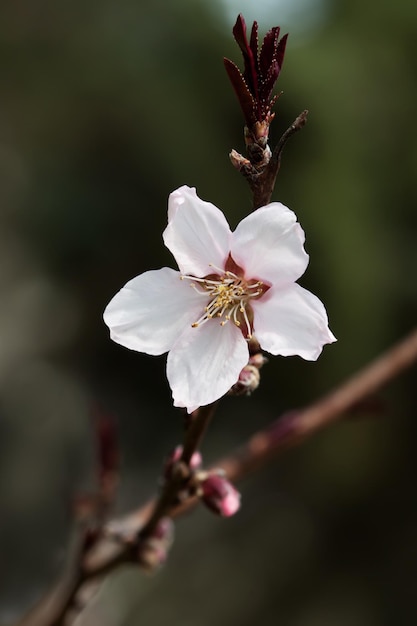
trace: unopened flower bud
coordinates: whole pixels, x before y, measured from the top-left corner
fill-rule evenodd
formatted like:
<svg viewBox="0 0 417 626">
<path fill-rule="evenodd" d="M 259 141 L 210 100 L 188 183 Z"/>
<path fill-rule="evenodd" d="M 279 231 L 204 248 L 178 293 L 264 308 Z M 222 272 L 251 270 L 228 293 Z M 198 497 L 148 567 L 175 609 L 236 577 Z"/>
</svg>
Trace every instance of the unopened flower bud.
<svg viewBox="0 0 417 626">
<path fill-rule="evenodd" d="M 233 148 L 229 155 L 230 160 L 232 164 L 236 169 L 240 171 L 244 168 L 250 168 L 252 167 L 250 161 L 245 157 L 236 151 Z"/>
<path fill-rule="evenodd" d="M 258 352 L 250 356 L 248 364 L 252 365 L 260 369 L 269 360 L 260 352 Z"/>
<path fill-rule="evenodd" d="M 234 384 L 230 391 L 230 395 L 249 395 L 256 390 L 259 385 L 260 381 L 260 375 L 259 368 L 253 365 L 247 364 L 241 371 L 239 375 L 238 381 Z"/>
<path fill-rule="evenodd" d="M 227 517 L 234 515 L 240 507 L 240 494 L 230 482 L 223 477 L 216 474 L 210 474 L 201 484 L 202 499 L 208 508 L 220 516 Z"/>
<path fill-rule="evenodd" d="M 158 523 L 149 536 L 140 543 L 137 556 L 138 562 L 147 570 L 151 571 L 161 566 L 167 559 L 169 549 L 172 544 L 174 536 L 174 525 L 170 517 L 163 517 Z"/>
<path fill-rule="evenodd" d="M 167 480 L 171 475 L 174 464 L 178 462 L 181 458 L 183 450 L 183 446 L 179 445 L 174 450 L 168 457 L 166 460 L 164 468 L 164 476 Z M 202 464 L 202 455 L 197 451 L 192 454 L 189 466 L 191 470 L 195 470 L 199 468 Z"/>
<path fill-rule="evenodd" d="M 167 549 L 156 541 L 147 541 L 139 548 L 138 559 L 138 563 L 146 570 L 150 572 L 162 566 L 167 559 Z"/>
<path fill-rule="evenodd" d="M 169 517 L 162 517 L 159 521 L 154 530 L 151 537 L 157 540 L 162 541 L 169 546 L 172 544 L 174 533 L 174 525 L 172 519 Z"/>
</svg>

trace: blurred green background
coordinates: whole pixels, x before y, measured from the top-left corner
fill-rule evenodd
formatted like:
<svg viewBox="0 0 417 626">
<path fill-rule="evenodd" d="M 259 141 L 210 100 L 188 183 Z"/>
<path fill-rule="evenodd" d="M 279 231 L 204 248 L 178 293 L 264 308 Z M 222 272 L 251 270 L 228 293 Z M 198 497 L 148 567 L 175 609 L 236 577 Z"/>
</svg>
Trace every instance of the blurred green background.
<svg viewBox="0 0 417 626">
<path fill-rule="evenodd" d="M 272 144 L 304 107 L 310 109 L 309 124 L 287 146 L 274 197 L 293 208 L 306 232 L 311 264 L 301 283 L 323 299 L 338 343 L 326 348 L 318 363 L 276 358 L 264 368 L 261 387 L 252 398 L 225 400 L 204 444 L 205 459 L 211 462 L 285 410 L 306 404 L 342 380 L 410 330 L 416 320 L 417 140 L 414 126 L 417 101 L 417 6 L 415 1 L 312 0 L 240 2 L 214 1 L 6 0 L 0 6 L 0 486 L 0 623 L 11 623 L 44 592 L 59 572 L 70 528 L 70 502 L 75 493 L 92 487 L 94 464 L 91 412 L 97 406 L 118 417 L 123 455 L 122 480 L 116 511 L 126 511 L 154 492 L 162 457 L 178 442 L 183 415 L 172 407 L 164 360 L 127 351 L 111 342 L 100 315 L 110 298 L 129 279 L 142 271 L 174 263 L 162 244 L 168 193 L 183 184 L 196 186 L 200 196 L 223 208 L 233 228 L 251 209 L 246 184 L 227 162 L 230 148 L 243 149 L 241 114 L 222 65 L 223 54 L 242 64 L 230 31 L 239 10 L 265 28 L 278 24 L 291 35 L 278 88 L 283 90 L 272 131 Z M 251 626 L 258 623 L 286 626 L 414 626 L 417 622 L 416 369 L 381 392 L 382 415 L 360 415 L 323 432 L 241 484 L 243 508 L 236 517 L 223 522 L 201 509 L 177 524 L 177 538 L 167 567 L 151 578 L 129 567 L 111 576 L 79 625 Z"/>
</svg>

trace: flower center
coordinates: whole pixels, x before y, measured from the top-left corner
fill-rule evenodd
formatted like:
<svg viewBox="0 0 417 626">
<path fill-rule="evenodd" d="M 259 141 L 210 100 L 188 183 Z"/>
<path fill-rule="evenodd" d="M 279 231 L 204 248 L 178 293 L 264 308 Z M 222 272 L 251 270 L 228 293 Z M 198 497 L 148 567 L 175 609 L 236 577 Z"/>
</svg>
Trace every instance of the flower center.
<svg viewBox="0 0 417 626">
<path fill-rule="evenodd" d="M 236 326 L 241 328 L 246 338 L 251 339 L 252 333 L 250 318 L 252 314 L 250 304 L 251 300 L 260 296 L 265 292 L 265 286 L 261 281 L 247 280 L 230 271 L 221 270 L 212 264 L 209 265 L 221 273 L 220 275 L 214 274 L 201 279 L 191 276 L 181 276 L 181 279 L 191 280 L 190 286 L 203 297 L 208 298 L 208 304 L 204 307 L 204 311 L 200 318 L 192 324 L 193 329 L 216 317 L 221 319 L 220 323 L 223 327 L 228 321 L 232 321 Z"/>
</svg>

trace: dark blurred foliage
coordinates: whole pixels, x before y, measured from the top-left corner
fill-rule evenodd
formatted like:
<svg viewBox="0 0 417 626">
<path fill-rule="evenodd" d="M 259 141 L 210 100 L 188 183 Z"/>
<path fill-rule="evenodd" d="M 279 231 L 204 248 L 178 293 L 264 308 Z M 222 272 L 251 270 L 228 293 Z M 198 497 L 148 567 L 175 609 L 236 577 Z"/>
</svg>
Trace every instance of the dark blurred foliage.
<svg viewBox="0 0 417 626">
<path fill-rule="evenodd" d="M 163 359 L 128 352 L 110 341 L 100 315 L 110 298 L 130 278 L 144 270 L 174 263 L 162 244 L 168 193 L 184 183 L 197 187 L 200 196 L 222 207 L 233 227 L 251 209 L 248 189 L 227 161 L 230 148 L 242 149 L 242 119 L 222 65 L 223 54 L 239 62 L 239 55 L 221 11 L 196 0 L 140 2 L 17 0 L 0 5 L 0 291 L 0 479 L 1 619 L 7 623 L 29 606 L 58 574 L 70 527 L 70 502 L 77 492 L 91 488 L 94 474 L 93 415 L 98 408 L 118 416 L 123 457 L 122 480 L 117 511 L 132 507 L 154 491 L 163 455 L 178 443 L 183 416 L 172 408 Z M 285 91 L 278 103 L 273 142 L 304 107 L 310 110 L 309 124 L 286 148 L 275 196 L 295 210 L 305 230 L 312 264 L 301 282 L 325 302 L 338 343 L 327 348 L 317 363 L 275 358 L 264 369 L 261 387 L 251 399 L 226 399 L 203 445 L 207 460 L 213 460 L 285 410 L 306 404 L 377 355 L 411 328 L 416 319 L 417 143 L 414 122 L 417 100 L 417 5 L 410 0 L 387 1 L 329 0 L 321 26 L 290 38 L 279 88 Z M 381 393 L 382 414 L 362 413 L 314 438 L 242 484 L 243 510 L 234 518 L 223 522 L 201 510 L 179 522 L 171 560 L 159 575 L 149 578 L 132 568 L 112 575 L 80 624 L 115 625 L 247 626 L 274 622 L 285 626 L 400 626 L 417 623 L 415 600 L 417 568 L 415 369 Z M 282 22 L 278 10 L 269 23 L 297 32 L 297 24 Z"/>
</svg>

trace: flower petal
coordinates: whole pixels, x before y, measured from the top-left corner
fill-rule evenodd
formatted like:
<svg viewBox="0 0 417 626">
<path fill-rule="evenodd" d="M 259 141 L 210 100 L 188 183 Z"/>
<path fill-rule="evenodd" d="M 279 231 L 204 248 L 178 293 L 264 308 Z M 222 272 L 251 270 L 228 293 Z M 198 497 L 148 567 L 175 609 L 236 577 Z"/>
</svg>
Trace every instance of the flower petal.
<svg viewBox="0 0 417 626">
<path fill-rule="evenodd" d="M 196 328 L 191 328 L 183 333 L 169 353 L 167 364 L 167 375 L 172 390 L 175 406 L 187 408 L 189 413 L 197 407 L 206 405 L 223 396 L 237 381 L 241 370 L 248 363 L 249 355 L 247 343 L 239 329 L 231 322 L 222 327 L 218 320 L 213 319 Z"/>
<path fill-rule="evenodd" d="M 169 268 L 145 272 L 129 281 L 113 298 L 108 305 L 104 313 L 104 321 L 109 326 L 111 338 L 116 342 L 128 348 L 153 355 L 162 354 L 170 349 L 182 332 L 200 317 L 206 302 L 203 296 L 190 287 L 189 281 L 180 280 L 180 273 Z"/>
<path fill-rule="evenodd" d="M 324 345 L 336 341 L 336 339 L 328 327 L 328 320 L 324 306 L 320 300 L 310 292 L 295 283 L 285 289 L 271 288 L 261 299 L 252 302 L 254 314 L 254 333 L 262 348 L 275 355 L 289 356 L 298 355 L 307 360 L 316 360 L 320 354 Z"/>
<path fill-rule="evenodd" d="M 230 250 L 231 231 L 225 217 L 221 211 L 211 203 L 203 201 L 198 197 L 194 188 L 184 186 L 171 193 L 169 198 L 168 225 L 163 234 L 164 242 L 174 256 L 182 273 L 202 277 L 213 273 L 212 264 L 223 269 Z"/>
<path fill-rule="evenodd" d="M 295 281 L 304 273 L 308 263 L 308 256 L 303 247 L 304 239 L 304 232 L 297 222 L 295 214 L 283 204 L 274 202 L 255 211 L 240 222 L 232 236 L 231 254 L 236 263 L 244 268 L 246 278 L 257 278 L 269 282 L 274 285 L 283 286 Z"/>
</svg>

